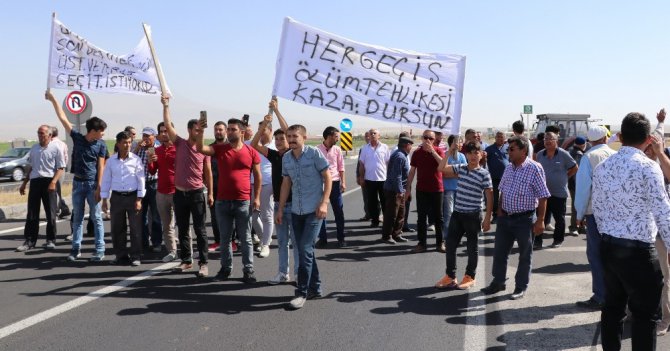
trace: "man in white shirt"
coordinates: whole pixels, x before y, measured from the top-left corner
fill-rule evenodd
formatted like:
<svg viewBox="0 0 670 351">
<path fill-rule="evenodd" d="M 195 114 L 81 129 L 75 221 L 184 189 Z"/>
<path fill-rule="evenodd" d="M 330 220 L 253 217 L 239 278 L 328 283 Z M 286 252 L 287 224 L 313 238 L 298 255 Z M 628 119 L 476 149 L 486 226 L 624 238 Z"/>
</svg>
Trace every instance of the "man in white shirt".
<svg viewBox="0 0 670 351">
<path fill-rule="evenodd" d="M 67 167 L 68 161 L 68 147 L 66 143 L 61 140 L 58 136 L 58 128 L 55 126 L 51 126 L 52 132 L 52 137 L 51 142 L 54 143 L 61 153 L 63 160 L 64 166 Z M 56 185 L 56 191 L 58 196 L 57 213 L 58 217 L 61 219 L 71 215 L 71 211 L 62 196 L 61 187 L 61 183 L 60 178 Z"/>
<path fill-rule="evenodd" d="M 604 350 L 620 350 L 626 304 L 632 312 L 632 350 L 655 350 L 657 321 L 660 314 L 660 303 L 663 278 L 654 246 L 655 238 L 659 233 L 667 248 L 670 243 L 670 200 L 665 190 L 663 176 L 658 164 L 646 156 L 643 152 L 651 142 L 649 121 L 641 113 L 630 113 L 623 119 L 619 136 L 622 146 L 619 152 L 609 157 L 594 170 L 592 200 L 592 206 L 598 229 L 602 235 L 601 252 L 606 294 L 601 317 L 602 333 L 602 345 Z"/>
<path fill-rule="evenodd" d="M 117 134 L 116 139 L 116 145 L 118 152 L 110 157 L 106 163 L 101 186 L 102 209 L 105 213 L 109 207 L 108 198 L 111 203 L 111 232 L 116 258 L 110 263 L 117 264 L 128 262 L 133 266 L 141 265 L 140 259 L 142 248 L 142 227 L 141 216 L 142 202 L 145 192 L 145 174 L 142 160 L 136 155 L 130 152 L 132 138 L 129 132 L 124 131 Z M 130 228 L 130 250 L 127 249 L 126 217 Z"/>
<path fill-rule="evenodd" d="M 370 129 L 370 143 L 366 145 L 362 148 L 359 160 L 359 169 L 358 184 L 362 187 L 367 188 L 368 205 L 368 209 L 371 219 L 371 227 L 378 227 L 380 222 L 380 204 L 385 204 L 385 200 L 383 186 L 386 179 L 387 166 L 390 156 L 389 148 L 386 144 L 379 142 L 380 135 L 379 131 L 375 129 Z"/>
</svg>

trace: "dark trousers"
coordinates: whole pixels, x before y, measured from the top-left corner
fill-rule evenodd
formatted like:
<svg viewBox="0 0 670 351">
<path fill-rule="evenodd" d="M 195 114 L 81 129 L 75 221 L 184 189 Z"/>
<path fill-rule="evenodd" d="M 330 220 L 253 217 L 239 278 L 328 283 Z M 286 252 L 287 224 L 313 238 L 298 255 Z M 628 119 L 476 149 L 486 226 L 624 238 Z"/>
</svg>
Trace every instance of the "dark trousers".
<svg viewBox="0 0 670 351">
<path fill-rule="evenodd" d="M 215 205 L 212 206 L 208 208 L 210 209 L 211 224 L 213 232 L 214 238 L 215 243 L 220 244 L 220 232 L 218 224 L 218 222 L 215 209 Z M 216 187 L 214 187 L 213 193 L 215 199 L 218 192 Z M 216 182 L 216 180 L 213 181 Z"/>
<path fill-rule="evenodd" d="M 411 197 L 405 202 L 404 207 L 404 223 L 403 228 L 409 228 L 408 223 L 408 218 L 411 206 Z"/>
<path fill-rule="evenodd" d="M 492 216 L 495 218 L 497 215 L 498 208 L 499 202 L 499 185 L 501 180 L 502 179 L 498 178 L 496 179 L 492 179 L 493 189 L 493 205 Z"/>
<path fill-rule="evenodd" d="M 375 181 L 365 180 L 365 185 L 367 192 L 368 202 L 367 200 L 368 210 L 369 214 L 371 218 L 373 224 L 379 224 L 379 219 L 381 206 L 385 203 L 384 191 L 383 189 L 384 181 Z"/>
<path fill-rule="evenodd" d="M 193 227 L 196 237 L 197 247 L 199 255 L 199 264 L 207 264 L 208 258 L 207 259 L 208 252 L 207 237 L 205 227 L 206 202 L 203 189 L 195 189 L 197 190 L 186 191 L 176 190 L 174 195 L 175 215 L 178 231 L 180 251 L 180 255 L 182 263 L 192 263 L 192 250 L 189 238 L 189 225 L 192 217 Z"/>
<path fill-rule="evenodd" d="M 434 221 L 436 240 L 436 244 L 439 248 L 443 240 L 442 230 L 443 226 L 443 213 L 442 209 L 443 197 L 443 192 L 430 192 L 416 191 L 417 214 L 418 212 L 417 226 L 418 240 L 420 245 L 427 246 L 427 220 L 430 212 L 432 214 L 431 217 Z"/>
<path fill-rule="evenodd" d="M 547 223 L 549 225 L 552 215 L 555 221 L 555 227 L 553 235 L 553 243 L 561 243 L 564 241 L 565 231 L 565 223 L 566 205 L 567 199 L 552 196 L 547 199 L 546 210 L 544 221 L 546 227 Z M 535 237 L 535 245 L 542 245 L 542 235 Z"/>
<path fill-rule="evenodd" d="M 448 228 L 449 232 L 446 241 L 446 275 L 452 278 L 456 278 L 456 249 L 464 234 L 467 239 L 467 250 L 468 258 L 465 273 L 474 279 L 478 263 L 478 238 L 481 231 L 481 212 L 469 213 L 461 213 L 454 210 Z"/>
<path fill-rule="evenodd" d="M 140 259 L 142 248 L 142 231 L 141 212 L 136 210 L 135 203 L 137 199 L 136 195 L 128 196 L 124 196 L 112 193 L 110 200 L 111 233 L 112 237 L 114 251 L 117 258 L 122 258 L 129 255 L 131 260 Z M 130 230 L 130 251 L 127 247 L 127 242 L 126 219 Z"/>
<path fill-rule="evenodd" d="M 613 242 L 609 242 L 604 234 L 601 246 L 601 254 L 604 271 L 605 289 L 606 287 L 605 303 L 601 313 L 602 337 L 602 344 L 603 350 L 620 350 L 626 304 L 632 313 L 632 350 L 656 350 L 656 327 L 661 315 L 660 303 L 663 284 L 663 278 L 656 251 L 652 243 L 648 248 L 625 247 Z"/>
<path fill-rule="evenodd" d="M 382 228 L 382 239 L 387 239 L 391 237 L 396 237 L 401 235 L 403 226 L 405 222 L 405 204 L 404 197 L 398 197 L 399 193 L 391 191 L 385 190 L 384 222 Z"/>
<path fill-rule="evenodd" d="M 331 192 L 329 197 L 332 210 L 335 218 L 337 234 L 337 241 L 344 241 L 344 224 L 343 201 L 340 184 L 340 181 L 332 181 L 332 185 Z M 324 218 L 320 231 L 319 235 L 319 239 L 327 240 L 326 224 L 326 220 Z"/>
<path fill-rule="evenodd" d="M 147 247 L 151 244 L 153 246 L 159 246 L 162 242 L 162 225 L 156 202 L 157 182 L 155 181 L 146 182 L 145 189 L 145 195 L 142 201 L 142 235 L 143 245 Z M 149 212 L 151 215 L 151 224 L 149 220 Z"/>
<path fill-rule="evenodd" d="M 56 185 L 56 190 L 58 197 L 58 203 L 57 208 L 60 212 L 62 214 L 67 215 L 71 212 L 67 204 L 63 198 L 62 195 L 61 181 L 60 178 Z"/>
<path fill-rule="evenodd" d="M 24 231 L 24 237 L 31 242 L 36 242 L 39 234 L 40 206 L 41 202 L 45 210 L 47 221 L 46 236 L 48 240 L 54 241 L 57 233 L 56 220 L 57 195 L 56 192 L 48 191 L 48 187 L 53 178 L 38 177 L 30 180 L 29 189 L 26 220 Z"/>
<path fill-rule="evenodd" d="M 519 250 L 519 259 L 517 271 L 515 277 L 515 288 L 526 290 L 529 283 L 532 265 L 533 239 L 532 227 L 534 215 L 530 214 L 526 216 L 503 216 L 498 218 L 495 237 L 494 248 L 494 259 L 492 269 L 493 278 L 493 283 L 500 284 L 505 284 L 506 279 L 507 266 L 510 252 L 516 240 Z"/>
</svg>

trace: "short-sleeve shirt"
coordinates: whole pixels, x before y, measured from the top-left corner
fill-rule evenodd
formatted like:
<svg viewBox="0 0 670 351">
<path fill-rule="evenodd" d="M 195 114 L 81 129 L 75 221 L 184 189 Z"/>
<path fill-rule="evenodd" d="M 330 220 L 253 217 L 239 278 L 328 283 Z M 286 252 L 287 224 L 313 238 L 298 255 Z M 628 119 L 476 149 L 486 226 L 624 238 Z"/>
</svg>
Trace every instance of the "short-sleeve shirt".
<svg viewBox="0 0 670 351">
<path fill-rule="evenodd" d="M 72 128 L 70 135 L 72 139 L 73 143 L 72 171 L 77 179 L 87 181 L 96 180 L 97 172 L 97 167 L 99 158 L 105 158 L 107 154 L 107 147 L 104 141 L 100 140 L 95 140 L 90 142 L 79 132 L 73 129 Z"/>
<path fill-rule="evenodd" d="M 329 163 L 317 148 L 305 145 L 299 158 L 296 159 L 292 151 L 286 152 L 282 159 L 282 175 L 290 177 L 292 184 L 292 214 L 302 215 L 315 212 L 323 194 L 323 179 L 321 172 L 328 169 Z"/>
<path fill-rule="evenodd" d="M 385 181 L 387 170 L 387 164 L 390 158 L 390 152 L 387 145 L 382 143 L 378 143 L 377 147 L 373 148 L 369 143 L 363 146 L 358 160 L 364 165 L 365 170 L 364 179 L 371 181 Z"/>
<path fill-rule="evenodd" d="M 251 200 L 251 174 L 253 165 L 261 162 L 259 152 L 244 143 L 238 151 L 234 149 L 231 144 L 217 144 L 210 147 L 214 150 L 218 168 L 218 189 L 217 200 Z"/>
<path fill-rule="evenodd" d="M 439 164 L 437 160 L 429 153 L 420 148 L 413 153 L 413 154 L 410 164 L 412 167 L 416 167 L 417 181 L 416 190 L 424 192 L 443 192 L 444 189 L 442 179 L 442 173 L 437 169 Z M 437 152 L 440 157 L 444 157 L 444 152 L 440 149 L 434 146 L 433 149 Z"/>
<path fill-rule="evenodd" d="M 488 170 L 482 167 L 470 170 L 467 164 L 458 164 L 452 166 L 454 171 L 458 176 L 458 187 L 456 193 L 456 198 L 454 207 L 455 211 L 463 213 L 480 212 L 483 195 L 484 190 L 492 188 L 492 182 L 490 174 Z"/>
<path fill-rule="evenodd" d="M 335 145 L 328 149 L 326 147 L 322 142 L 317 147 L 322 153 L 329 163 L 329 172 L 331 176 L 331 181 L 340 181 L 340 172 L 344 172 L 345 170 L 343 157 L 341 149 L 339 146 Z"/>
<path fill-rule="evenodd" d="M 560 198 L 568 198 L 568 180 L 567 171 L 576 165 L 575 161 L 568 152 L 558 147 L 555 154 L 551 159 L 547 157 L 546 149 L 537 153 L 537 160 L 543 167 L 546 177 L 547 186 L 552 196 Z"/>
<path fill-rule="evenodd" d="M 282 168 L 282 155 L 276 150 L 268 148 L 267 151 L 267 159 L 271 162 L 272 168 L 272 181 L 274 201 L 279 203 L 280 199 L 281 187 L 283 181 Z M 290 203 L 292 198 L 291 192 L 289 192 L 288 197 L 286 203 Z"/>
<path fill-rule="evenodd" d="M 454 178 L 449 178 L 443 177 L 442 181 L 443 183 L 444 191 L 456 191 L 458 187 L 458 179 Z M 450 155 L 447 156 L 449 165 L 460 164 L 466 164 L 467 160 L 464 154 L 457 152 L 457 158 L 454 158 Z"/>
<path fill-rule="evenodd" d="M 29 179 L 33 179 L 42 177 L 45 178 L 53 178 L 56 170 L 66 167 L 63 159 L 63 155 L 57 144 L 51 141 L 46 147 L 42 147 L 39 143 L 32 146 L 30 150 L 29 160 L 31 165 L 31 171 L 29 175 Z"/>
<path fill-rule="evenodd" d="M 163 194 L 174 194 L 175 190 L 175 169 L 176 149 L 173 143 L 168 146 L 162 145 L 156 148 L 155 151 L 157 158 L 156 162 L 150 164 L 149 167 L 153 170 L 155 167 L 159 176 L 158 181 L 157 191 Z"/>
<path fill-rule="evenodd" d="M 192 190 L 204 188 L 203 178 L 204 170 L 204 164 L 210 162 L 210 157 L 198 152 L 195 145 L 189 145 L 187 140 L 186 140 L 178 136 L 174 144 L 176 148 L 175 171 L 175 184 L 176 188 L 184 190 Z"/>
<path fill-rule="evenodd" d="M 547 188 L 544 171 L 540 164 L 527 158 L 517 167 L 511 162 L 506 168 L 500 183 L 499 189 L 502 194 L 502 210 L 510 214 L 512 214 L 536 210 L 538 203 L 538 199 L 552 196 Z"/>
</svg>

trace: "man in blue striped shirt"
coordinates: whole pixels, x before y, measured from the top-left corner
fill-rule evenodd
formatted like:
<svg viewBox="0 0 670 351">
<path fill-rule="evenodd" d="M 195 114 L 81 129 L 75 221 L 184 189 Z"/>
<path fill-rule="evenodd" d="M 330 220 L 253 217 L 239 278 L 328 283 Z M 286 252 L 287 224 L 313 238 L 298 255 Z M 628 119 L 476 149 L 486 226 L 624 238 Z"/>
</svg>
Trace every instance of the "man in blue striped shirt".
<svg viewBox="0 0 670 351">
<path fill-rule="evenodd" d="M 475 141 L 465 144 L 464 149 L 468 163 L 464 164 L 450 165 L 444 159 L 438 168 L 448 178 L 458 177 L 458 184 L 454 209 L 449 226 L 446 247 L 446 275 L 436 283 L 436 287 L 442 289 L 467 289 L 475 285 L 475 274 L 478 262 L 478 237 L 483 227 L 484 232 L 490 230 L 493 201 L 491 177 L 489 171 L 479 166 L 483 156 L 480 142 Z M 456 278 L 456 248 L 465 234 L 467 238 L 467 245 L 468 261 L 465 274 L 460 286 Z M 485 193 L 487 202 L 485 218 L 482 225 L 481 212 L 481 203 Z"/>
</svg>

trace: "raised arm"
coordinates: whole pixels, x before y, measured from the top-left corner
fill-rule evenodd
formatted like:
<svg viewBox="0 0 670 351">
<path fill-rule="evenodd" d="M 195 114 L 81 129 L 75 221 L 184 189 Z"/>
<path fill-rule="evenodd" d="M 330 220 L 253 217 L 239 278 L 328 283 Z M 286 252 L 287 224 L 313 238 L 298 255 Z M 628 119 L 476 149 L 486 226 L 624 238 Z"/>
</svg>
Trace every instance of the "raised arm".
<svg viewBox="0 0 670 351">
<path fill-rule="evenodd" d="M 203 125 L 204 121 L 198 121 L 197 126 L 193 126 L 196 132 L 196 142 L 195 144 L 197 151 L 205 155 L 211 156 L 215 156 L 215 152 L 213 148 L 208 145 L 204 145 L 204 130 Z"/>
<path fill-rule="evenodd" d="M 278 107 L 278 102 L 276 98 L 276 97 L 271 100 L 269 104 L 269 108 L 275 113 L 279 122 L 280 128 L 285 132 L 287 131 L 288 127 L 288 125 L 281 113 L 279 112 Z"/>
<path fill-rule="evenodd" d="M 53 106 L 58 118 L 63 126 L 67 135 L 70 135 L 72 128 L 72 124 L 68 120 L 62 108 L 53 95 L 50 90 L 47 90 L 45 94 L 45 99 L 51 102 Z"/>
<path fill-rule="evenodd" d="M 260 144 L 260 139 L 262 135 L 266 129 L 268 124 L 272 122 L 272 116 L 268 114 L 264 118 L 260 125 L 258 130 L 254 136 L 251 142 L 251 146 L 264 156 L 267 157 L 268 151 L 266 146 Z"/>
<path fill-rule="evenodd" d="M 174 143 L 177 139 L 177 133 L 174 127 L 171 120 L 169 108 L 169 96 L 161 96 L 161 102 L 163 106 L 163 119 L 170 141 Z"/>
</svg>

